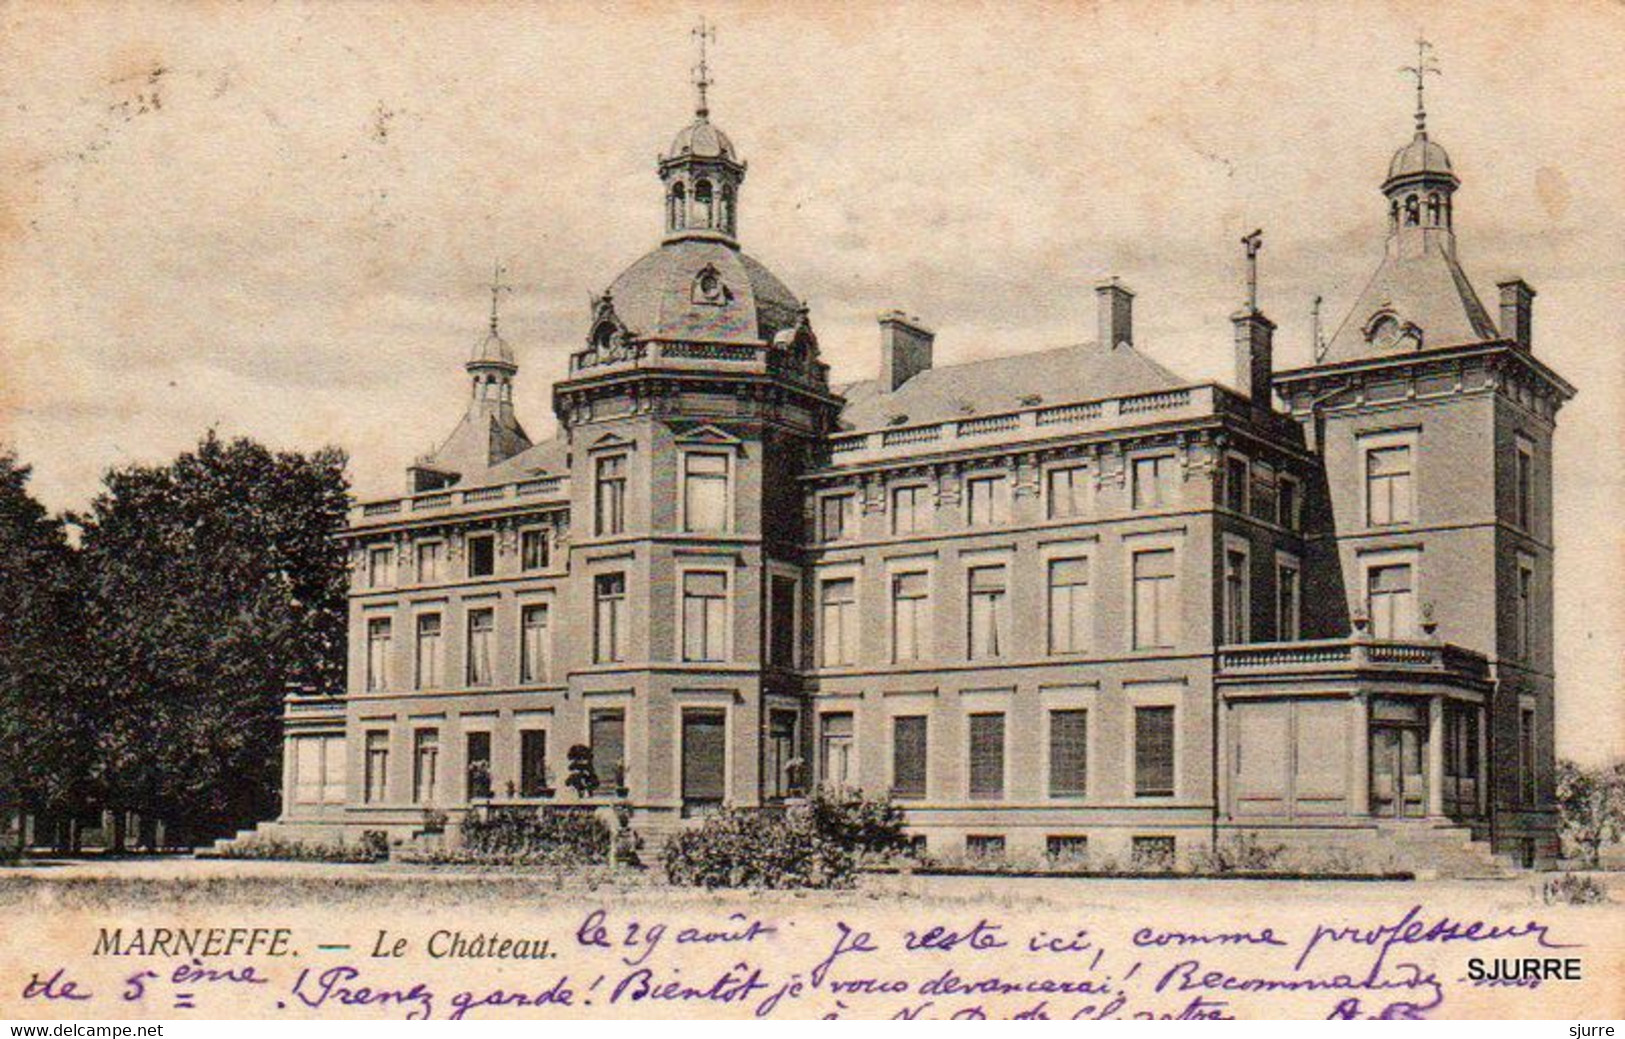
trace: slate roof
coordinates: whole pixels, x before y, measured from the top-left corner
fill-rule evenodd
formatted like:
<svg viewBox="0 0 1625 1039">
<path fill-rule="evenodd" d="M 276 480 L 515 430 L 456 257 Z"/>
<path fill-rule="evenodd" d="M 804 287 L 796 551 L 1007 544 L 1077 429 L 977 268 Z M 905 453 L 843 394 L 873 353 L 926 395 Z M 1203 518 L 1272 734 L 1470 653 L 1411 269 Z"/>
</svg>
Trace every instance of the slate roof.
<svg viewBox="0 0 1625 1039">
<path fill-rule="evenodd" d="M 1038 404 L 1049 405 L 1163 391 L 1191 384 L 1128 345 L 1107 349 L 1094 342 L 935 368 L 919 373 L 892 393 L 884 392 L 878 380 L 861 381 L 841 390 L 848 402 L 840 421 L 843 429 L 868 430 L 895 424 L 918 424 L 1018 410 Z"/>
<path fill-rule="evenodd" d="M 712 342 L 769 342 L 778 331 L 795 327 L 800 304 L 794 294 L 758 261 L 726 242 L 701 238 L 688 238 L 665 243 L 633 263 L 610 286 L 611 303 L 617 316 L 637 336 Z M 701 301 L 696 295 L 696 280 L 707 267 L 713 268 L 724 287 L 720 302 Z"/>
<path fill-rule="evenodd" d="M 1455 257 L 1443 246 L 1441 237 L 1429 235 L 1418 252 L 1406 254 L 1391 246 L 1378 268 L 1329 342 L 1324 363 L 1336 363 L 1380 356 L 1385 352 L 1365 338 L 1368 325 L 1379 312 L 1390 311 L 1401 324 L 1415 324 L 1422 332 L 1420 349 L 1461 345 L 1497 338 L 1497 329 Z"/>
</svg>

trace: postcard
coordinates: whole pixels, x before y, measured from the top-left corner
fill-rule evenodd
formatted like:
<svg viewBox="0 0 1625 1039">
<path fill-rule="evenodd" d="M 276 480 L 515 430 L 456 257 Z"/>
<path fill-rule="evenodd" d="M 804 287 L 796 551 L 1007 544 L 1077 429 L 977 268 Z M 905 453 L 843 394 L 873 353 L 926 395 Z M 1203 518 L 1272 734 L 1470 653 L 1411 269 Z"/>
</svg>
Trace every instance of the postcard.
<svg viewBox="0 0 1625 1039">
<path fill-rule="evenodd" d="M 1624 547 L 1616 521 L 1625 399 L 1618 255 L 1625 236 L 1624 13 L 1612 4 L 823 3 L 19 3 L 0 15 L 0 908 L 0 1016 L 27 1021 L 654 1019 L 1559 1019 L 1584 1032 L 1625 1015 Z"/>
</svg>

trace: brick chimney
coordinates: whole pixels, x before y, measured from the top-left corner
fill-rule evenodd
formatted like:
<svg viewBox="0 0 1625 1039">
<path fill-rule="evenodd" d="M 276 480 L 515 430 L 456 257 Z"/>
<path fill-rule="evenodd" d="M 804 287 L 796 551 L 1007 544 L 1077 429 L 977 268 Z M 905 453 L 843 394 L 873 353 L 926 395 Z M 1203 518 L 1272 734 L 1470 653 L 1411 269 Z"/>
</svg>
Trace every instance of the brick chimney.
<svg viewBox="0 0 1625 1039">
<path fill-rule="evenodd" d="M 1500 294 L 1500 331 L 1502 336 L 1513 341 L 1524 350 L 1532 350 L 1532 302 L 1536 294 L 1535 290 L 1520 278 L 1498 283 Z"/>
<path fill-rule="evenodd" d="M 1247 307 L 1232 315 L 1234 333 L 1235 383 L 1237 388 L 1249 397 L 1255 408 L 1272 411 L 1273 335 L 1276 325 L 1255 307 Z"/>
<path fill-rule="evenodd" d="M 1134 293 L 1115 276 L 1098 283 L 1095 288 L 1097 299 L 1097 335 L 1100 345 L 1113 350 L 1120 345 L 1133 345 L 1132 304 Z"/>
<path fill-rule="evenodd" d="M 893 310 L 880 315 L 879 320 L 881 335 L 881 363 L 880 380 L 889 393 L 895 391 L 914 376 L 932 368 L 934 333 L 923 326 L 918 318 L 907 315 L 901 311 Z"/>
</svg>

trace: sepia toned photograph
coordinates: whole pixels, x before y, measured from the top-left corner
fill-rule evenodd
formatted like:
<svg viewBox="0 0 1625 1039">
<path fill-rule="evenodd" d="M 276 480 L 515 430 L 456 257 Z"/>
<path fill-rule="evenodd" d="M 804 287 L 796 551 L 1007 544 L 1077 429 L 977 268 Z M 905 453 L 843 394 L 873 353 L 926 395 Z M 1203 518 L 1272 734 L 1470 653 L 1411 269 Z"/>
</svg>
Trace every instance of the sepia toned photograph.
<svg viewBox="0 0 1625 1039">
<path fill-rule="evenodd" d="M 0 1016 L 21 1021 L 652 1019 L 1539 1019 L 1592 1028 L 1625 1016 L 1625 553 L 1616 458 L 1624 431 L 1625 10 L 1607 3 L 718 3 L 14 3 L 0 13 L 0 908 Z"/>
</svg>

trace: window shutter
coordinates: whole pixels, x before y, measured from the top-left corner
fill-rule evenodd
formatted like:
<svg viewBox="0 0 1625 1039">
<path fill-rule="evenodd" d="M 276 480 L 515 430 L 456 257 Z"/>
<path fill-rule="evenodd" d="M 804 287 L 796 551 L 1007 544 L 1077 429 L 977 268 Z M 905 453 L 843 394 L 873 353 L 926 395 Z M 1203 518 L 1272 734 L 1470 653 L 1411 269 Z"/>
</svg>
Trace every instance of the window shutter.
<svg viewBox="0 0 1625 1039">
<path fill-rule="evenodd" d="M 923 716 L 906 716 L 893 719 L 894 760 L 893 793 L 901 797 L 923 797 L 926 793 L 927 731 L 927 718 Z"/>
<path fill-rule="evenodd" d="M 721 803 L 725 795 L 725 715 L 722 710 L 687 710 L 683 712 L 682 791 L 685 802 Z"/>
<path fill-rule="evenodd" d="M 1051 796 L 1076 797 L 1086 794 L 1087 744 L 1087 711 L 1079 709 L 1050 711 L 1050 755 L 1049 778 Z"/>
<path fill-rule="evenodd" d="M 1136 796 L 1171 796 L 1174 792 L 1174 708 L 1169 706 L 1135 708 L 1135 728 Z"/>
<path fill-rule="evenodd" d="M 1003 714 L 977 714 L 970 716 L 970 796 L 974 799 L 996 799 L 1003 796 L 1004 782 L 1004 727 L 1005 719 Z"/>
</svg>

